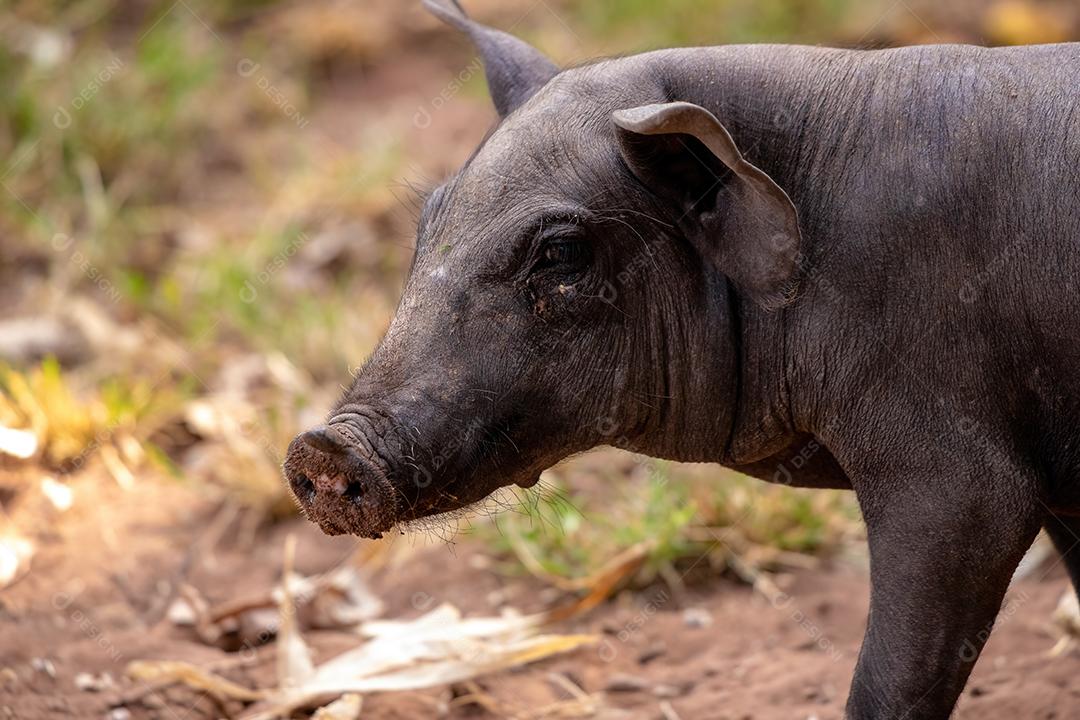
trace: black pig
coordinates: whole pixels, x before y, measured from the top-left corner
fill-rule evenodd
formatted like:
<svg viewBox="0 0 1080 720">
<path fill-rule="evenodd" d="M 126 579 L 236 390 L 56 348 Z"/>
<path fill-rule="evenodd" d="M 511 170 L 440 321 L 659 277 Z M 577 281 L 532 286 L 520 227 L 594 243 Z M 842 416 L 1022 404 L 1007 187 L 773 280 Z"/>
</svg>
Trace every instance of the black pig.
<svg viewBox="0 0 1080 720">
<path fill-rule="evenodd" d="M 532 486 L 542 471 L 568 455 L 623 437 L 642 453 L 675 460 L 719 463 L 767 480 L 855 490 L 867 525 L 871 557 L 872 609 L 847 708 L 849 718 L 947 718 L 998 613 L 1013 570 L 1039 530 L 1048 529 L 1076 582 L 1080 576 L 1080 455 L 1080 48 L 1078 44 L 1002 49 L 949 45 L 868 51 L 769 45 L 665 50 L 560 70 L 527 43 L 469 20 L 456 3 L 425 0 L 435 14 L 468 34 L 480 51 L 500 123 L 461 170 L 428 198 L 419 225 L 415 259 L 392 325 L 327 421 L 291 443 L 284 469 L 301 507 L 324 531 L 372 537 L 413 520 L 466 507 L 504 485 Z"/>
</svg>

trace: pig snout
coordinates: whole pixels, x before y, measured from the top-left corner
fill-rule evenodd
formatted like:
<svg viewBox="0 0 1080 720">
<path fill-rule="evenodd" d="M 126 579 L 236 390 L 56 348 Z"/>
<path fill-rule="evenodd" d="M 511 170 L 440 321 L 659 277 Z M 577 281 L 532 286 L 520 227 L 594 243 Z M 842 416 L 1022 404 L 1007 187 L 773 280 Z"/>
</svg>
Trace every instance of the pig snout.
<svg viewBox="0 0 1080 720">
<path fill-rule="evenodd" d="M 304 513 L 329 535 L 350 534 L 375 538 L 391 528 L 398 520 L 393 489 L 377 460 L 364 457 L 350 441 L 332 426 L 322 426 L 298 435 L 289 446 L 284 466 L 284 472 L 292 492 Z"/>
</svg>

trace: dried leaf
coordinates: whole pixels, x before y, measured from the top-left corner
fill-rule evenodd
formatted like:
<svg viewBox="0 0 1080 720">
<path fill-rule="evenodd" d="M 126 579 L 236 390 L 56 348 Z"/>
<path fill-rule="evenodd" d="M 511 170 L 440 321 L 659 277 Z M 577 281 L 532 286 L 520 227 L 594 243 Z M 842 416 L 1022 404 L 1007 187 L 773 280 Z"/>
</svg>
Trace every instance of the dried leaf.
<svg viewBox="0 0 1080 720">
<path fill-rule="evenodd" d="M 209 693 L 220 700 L 231 699 L 249 702 L 264 699 L 268 694 L 264 691 L 254 691 L 217 676 L 189 663 L 176 661 L 132 661 L 126 668 L 127 675 L 134 679 L 146 682 L 160 682 L 169 681 L 182 683 L 190 687 Z"/>
<path fill-rule="evenodd" d="M 36 453 L 38 446 L 37 435 L 31 431 L 15 429 L 0 426 L 0 454 L 4 454 L 21 459 L 28 459 Z"/>
<path fill-rule="evenodd" d="M 41 479 L 41 492 L 55 509 L 61 512 L 65 511 L 71 508 L 73 504 L 74 496 L 73 490 L 67 485 L 58 481 L 51 477 L 47 476 Z"/>
<path fill-rule="evenodd" d="M 384 604 L 370 589 L 365 579 L 356 568 L 345 565 L 329 573 L 313 577 L 294 576 L 294 593 L 301 627 L 321 629 L 335 629 L 355 627 L 363 622 L 380 616 L 384 610 Z M 281 592 L 280 588 L 275 591 L 275 595 Z"/>
<path fill-rule="evenodd" d="M 184 586 L 180 595 L 170 608 L 168 617 L 176 625 L 194 628 L 200 639 L 207 644 L 223 648 L 261 644 L 273 638 L 280 630 L 280 603 L 284 600 L 283 589 L 279 586 L 270 591 L 238 598 L 210 607 L 194 587 Z M 350 629 L 384 612 L 384 603 L 372 593 L 364 576 L 358 569 L 349 565 L 343 565 L 329 573 L 308 577 L 291 573 L 288 578 L 298 626 L 302 629 Z"/>
<path fill-rule="evenodd" d="M 534 635 L 535 631 L 547 618 L 547 614 L 528 616 L 510 613 L 503 617 L 463 619 L 458 608 L 445 604 L 413 621 L 369 621 L 362 626 L 362 633 L 370 639 L 364 645 L 340 655 L 321 665 L 302 683 L 292 687 L 283 682 L 278 692 L 266 706 L 254 708 L 248 717 L 252 720 L 270 718 L 343 694 L 411 690 L 456 683 L 498 670 L 527 664 L 551 655 L 569 651 L 596 640 L 593 636 Z M 283 631 L 279 636 L 279 643 L 296 646 L 298 635 L 293 627 L 285 632 L 286 618 L 283 614 Z"/>
<path fill-rule="evenodd" d="M 1052 542 L 1044 533 L 1040 534 L 1021 560 L 1013 574 L 1012 583 L 1028 577 L 1040 568 L 1047 560 L 1057 555 Z"/>
<path fill-rule="evenodd" d="M 5 536 L 0 536 L 0 588 L 6 587 L 28 571 L 31 559 L 35 551 L 33 543 L 25 537 L 10 534 Z"/>
<path fill-rule="evenodd" d="M 283 580 L 278 604 L 281 621 L 278 635 L 277 658 L 277 676 L 280 688 L 286 690 L 300 687 L 316 673 L 310 651 L 300 634 L 297 624 L 296 607 L 293 597 L 295 588 L 293 569 L 295 555 L 296 539 L 295 534 L 289 534 L 285 543 Z"/>
<path fill-rule="evenodd" d="M 312 717 L 312 720 L 355 720 L 359 718 L 362 707 L 362 695 L 347 693 L 337 700 L 317 710 Z"/>
<path fill-rule="evenodd" d="M 115 447 L 111 445 L 102 445 L 99 450 L 101 458 L 106 468 L 120 487 L 123 489 L 128 490 L 134 487 L 136 481 L 134 475 L 120 457 Z"/>
<path fill-rule="evenodd" d="M 414 620 L 368 620 L 359 627 L 367 641 L 315 668 L 310 652 L 301 635 L 297 618 L 297 602 L 301 593 L 319 585 L 293 573 L 296 537 L 290 535 L 286 540 L 283 581 L 277 594 L 280 619 L 278 638 L 278 688 L 272 691 L 253 692 L 183 663 L 153 663 L 129 666 L 129 672 L 142 673 L 141 679 L 171 678 L 196 688 L 240 699 L 257 697 L 267 700 L 251 708 L 245 719 L 267 720 L 344 696 L 376 692 L 413 690 L 462 682 L 493 672 L 519 666 L 595 642 L 592 635 L 538 635 L 538 629 L 553 618 L 551 613 L 525 616 L 509 611 L 501 617 L 463 618 L 459 610 L 447 603 Z M 606 593 L 632 562 L 625 557 L 597 580 L 597 586 L 583 602 L 592 600 L 596 592 Z M 352 711 L 352 703 L 343 699 L 324 710 Z"/>
<path fill-rule="evenodd" d="M 1080 603 L 1075 590 L 1070 587 L 1065 591 L 1052 615 L 1052 620 L 1068 635 L 1075 638 L 1080 636 Z"/>
<path fill-rule="evenodd" d="M 643 541 L 621 552 L 588 576 L 568 582 L 562 589 L 584 589 L 588 591 L 586 595 L 570 605 L 550 611 L 544 620 L 545 624 L 562 620 L 587 612 L 607 599 L 618 586 L 636 573 L 648 557 L 654 546 L 650 541 Z"/>
</svg>

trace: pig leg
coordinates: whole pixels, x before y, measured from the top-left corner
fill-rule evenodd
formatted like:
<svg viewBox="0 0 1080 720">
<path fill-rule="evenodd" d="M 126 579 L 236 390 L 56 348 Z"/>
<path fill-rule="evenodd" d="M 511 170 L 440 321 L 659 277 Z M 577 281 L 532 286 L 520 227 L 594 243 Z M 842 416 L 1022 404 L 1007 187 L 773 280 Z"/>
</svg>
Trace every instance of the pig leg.
<svg viewBox="0 0 1080 720">
<path fill-rule="evenodd" d="M 1074 588 L 1080 594 L 1080 517 L 1048 514 L 1045 522 L 1044 527 L 1060 554 L 1071 579 Z"/>
<path fill-rule="evenodd" d="M 941 469 L 941 478 L 906 481 L 900 477 L 852 479 L 867 523 L 872 585 L 868 627 L 858 660 L 847 707 L 848 720 L 947 719 L 992 628 L 1014 569 L 1037 534 L 1043 518 L 1034 483 L 1016 479 L 1023 475 L 963 471 L 960 457 L 953 457 L 951 476 L 940 458 L 929 466 Z M 970 466 L 979 467 L 978 456 Z"/>
</svg>

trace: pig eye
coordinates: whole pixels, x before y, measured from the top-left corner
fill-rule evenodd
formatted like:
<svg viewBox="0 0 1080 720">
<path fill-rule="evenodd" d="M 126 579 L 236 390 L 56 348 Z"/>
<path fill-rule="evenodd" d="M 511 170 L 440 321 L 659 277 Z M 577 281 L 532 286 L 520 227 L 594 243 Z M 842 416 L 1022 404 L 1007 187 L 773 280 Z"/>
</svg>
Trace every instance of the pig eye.
<svg viewBox="0 0 1080 720">
<path fill-rule="evenodd" d="M 583 265 L 590 259 L 590 245 L 583 240 L 570 238 L 562 238 L 548 241 L 544 247 L 538 267 L 548 268 L 573 269 Z"/>
</svg>

